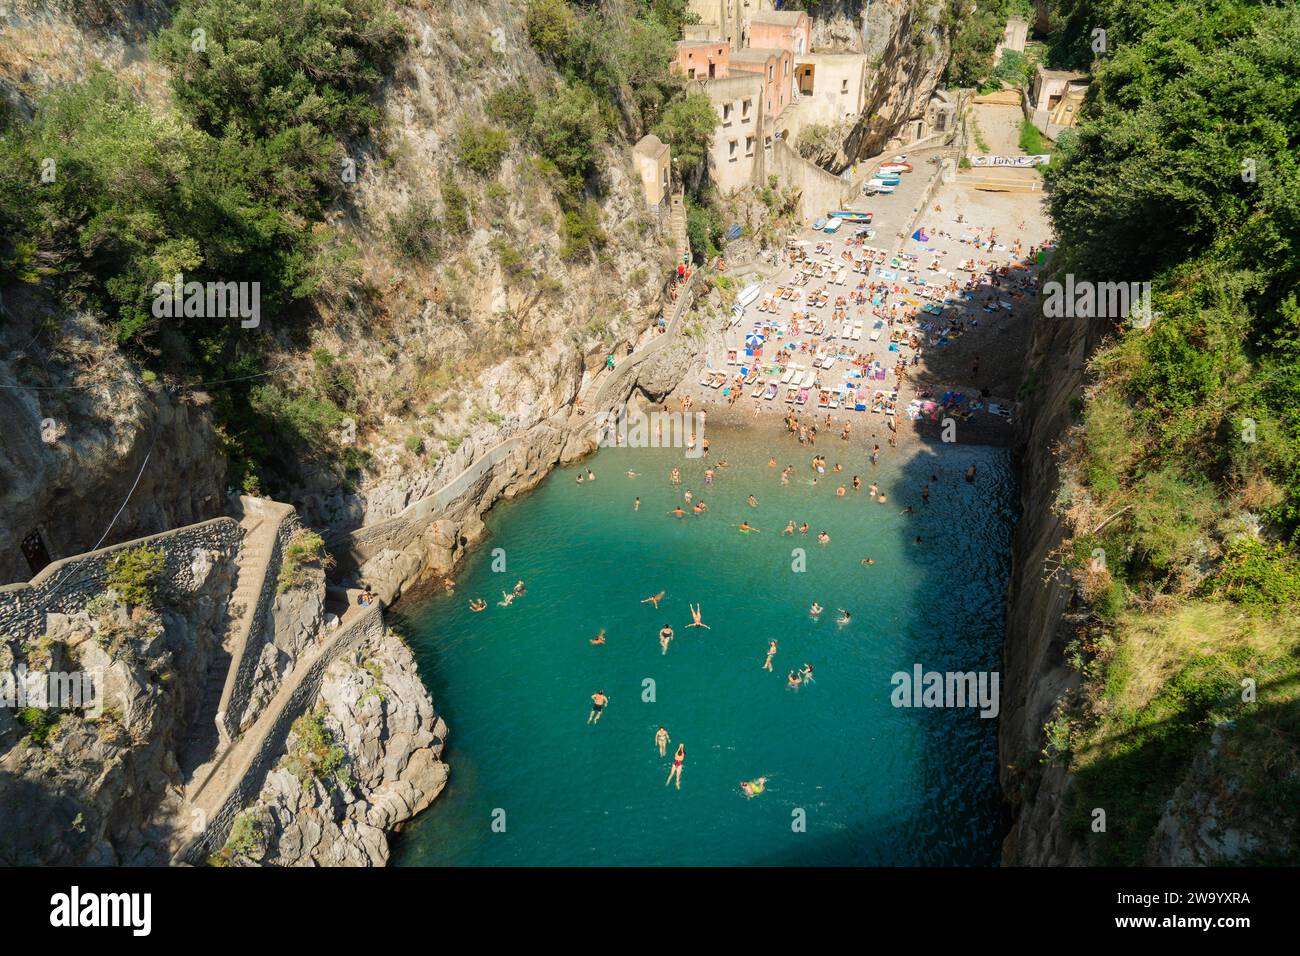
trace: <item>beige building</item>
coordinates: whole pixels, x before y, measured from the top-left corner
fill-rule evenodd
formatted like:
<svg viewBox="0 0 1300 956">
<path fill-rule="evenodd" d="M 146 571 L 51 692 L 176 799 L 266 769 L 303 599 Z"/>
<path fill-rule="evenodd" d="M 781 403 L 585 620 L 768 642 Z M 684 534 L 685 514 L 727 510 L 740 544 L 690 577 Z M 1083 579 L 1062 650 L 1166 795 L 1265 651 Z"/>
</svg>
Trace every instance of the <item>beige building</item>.
<svg viewBox="0 0 1300 956">
<path fill-rule="evenodd" d="M 724 40 L 712 39 L 710 40 L 681 40 L 676 44 L 677 58 L 671 65 L 672 70 L 690 80 L 726 78 L 729 74 L 730 47 Z"/>
<path fill-rule="evenodd" d="M 748 45 L 748 28 L 751 18 L 757 13 L 774 10 L 773 0 L 689 0 L 688 9 L 697 16 L 699 23 L 695 29 L 705 28 L 704 36 L 688 34 L 687 38 L 702 39 L 720 38 L 726 40 L 733 51 Z"/>
<path fill-rule="evenodd" d="M 786 50 L 797 58 L 811 51 L 812 21 L 805 11 L 781 11 L 771 10 L 757 12 L 750 17 L 746 38 L 747 45 L 760 48 L 774 48 Z"/>
<path fill-rule="evenodd" d="M 633 163 L 641 182 L 647 204 L 652 207 L 659 207 L 665 204 L 670 191 L 670 147 L 653 134 L 648 134 L 638 141 L 633 150 Z"/>
<path fill-rule="evenodd" d="M 719 122 L 710 151 L 709 176 L 723 194 L 729 193 L 763 179 L 772 147 L 771 134 L 763 103 L 765 84 L 761 73 L 733 72 L 729 78 L 700 82 L 699 89 L 710 99 L 718 113 Z"/>
<path fill-rule="evenodd" d="M 1075 125 L 1090 81 L 1086 74 L 1072 71 L 1048 70 L 1039 64 L 1036 68 L 1033 84 L 1026 97 L 1026 113 L 1034 125 L 1053 141 L 1061 131 Z"/>
<path fill-rule="evenodd" d="M 865 106 L 868 65 L 867 58 L 861 54 L 806 54 L 795 59 L 795 86 L 799 95 L 799 110 L 801 123 L 831 125 L 858 118 Z"/>
</svg>

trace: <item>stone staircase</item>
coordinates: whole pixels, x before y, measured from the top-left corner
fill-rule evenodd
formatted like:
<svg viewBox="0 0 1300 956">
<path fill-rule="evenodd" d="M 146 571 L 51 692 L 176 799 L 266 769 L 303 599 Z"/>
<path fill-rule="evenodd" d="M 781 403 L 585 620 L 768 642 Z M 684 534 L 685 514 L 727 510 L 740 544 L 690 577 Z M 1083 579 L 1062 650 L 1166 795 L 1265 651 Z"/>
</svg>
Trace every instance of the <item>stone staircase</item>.
<svg viewBox="0 0 1300 956">
<path fill-rule="evenodd" d="M 245 499 L 246 506 L 240 524 L 245 534 L 237 559 L 235 586 L 229 603 L 231 623 L 209 666 L 202 692 L 203 696 L 198 712 L 190 725 L 189 737 L 180 750 L 179 763 L 183 781 L 181 805 L 175 812 L 180 832 L 188 825 L 201 795 L 209 786 L 219 784 L 219 771 L 232 744 L 219 727 L 218 717 L 225 688 L 239 665 L 240 652 L 249 638 L 273 553 L 280 522 L 279 515 L 265 512 L 253 501 Z"/>
<path fill-rule="evenodd" d="M 669 222 L 670 234 L 672 238 L 675 257 L 674 268 L 676 263 L 689 258 L 690 250 L 686 213 L 683 191 L 672 194 L 671 200 Z"/>
</svg>

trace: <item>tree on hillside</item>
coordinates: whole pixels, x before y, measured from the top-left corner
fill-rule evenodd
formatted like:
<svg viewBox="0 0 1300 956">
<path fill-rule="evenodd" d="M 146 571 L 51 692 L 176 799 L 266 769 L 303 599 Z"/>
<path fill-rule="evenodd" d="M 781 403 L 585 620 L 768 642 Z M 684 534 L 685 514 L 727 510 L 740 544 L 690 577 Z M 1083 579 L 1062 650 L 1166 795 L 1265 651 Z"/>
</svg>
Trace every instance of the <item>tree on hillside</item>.
<svg viewBox="0 0 1300 956">
<path fill-rule="evenodd" d="M 654 132 L 671 147 L 686 186 L 693 192 L 698 192 L 707 171 L 708 153 L 718 121 L 718 114 L 707 96 L 701 93 L 691 92 L 685 98 L 672 102 L 665 111 L 663 120 L 655 127 Z"/>
</svg>

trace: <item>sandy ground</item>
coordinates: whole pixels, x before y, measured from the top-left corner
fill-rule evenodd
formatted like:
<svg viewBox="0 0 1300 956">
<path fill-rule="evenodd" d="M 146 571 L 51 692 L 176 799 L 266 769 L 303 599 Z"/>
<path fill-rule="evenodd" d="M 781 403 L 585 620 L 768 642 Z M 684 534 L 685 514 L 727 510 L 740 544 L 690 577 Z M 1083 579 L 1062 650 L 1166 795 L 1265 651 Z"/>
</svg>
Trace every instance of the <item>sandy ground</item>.
<svg viewBox="0 0 1300 956">
<path fill-rule="evenodd" d="M 987 192 L 963 185 L 963 177 L 940 186 L 919 219 L 927 241 L 916 241 L 906 231 L 916 216 L 921 195 L 938 167 L 926 163 L 931 151 L 907 159 L 914 165 L 894 195 L 864 198 L 849 208 L 874 212 L 875 236 L 862 240 L 870 247 L 919 257 L 910 271 L 932 283 L 950 271 L 961 285 L 970 275 L 956 269 L 963 258 L 996 267 L 1025 259 L 1030 249 L 1051 239 L 1042 192 Z M 970 299 L 948 307 L 943 320 L 958 316 L 966 324 L 963 333 L 939 347 L 922 346 L 918 365 L 909 364 L 898 390 L 897 442 L 900 449 L 917 442 L 939 442 L 942 423 L 907 418 L 907 404 L 924 388 L 937 397 L 952 389 L 973 398 L 987 388 L 986 400 L 1012 408 L 1011 420 L 978 409 L 955 415 L 957 442 L 1007 447 L 1014 442 L 1015 394 L 1023 375 L 1031 316 L 1037 312 L 1033 293 L 979 287 Z M 815 390 L 806 405 L 786 405 L 784 385 L 774 400 L 756 399 L 745 386 L 733 407 L 722 390 L 700 386 L 698 372 L 690 376 L 667 401 L 675 411 L 687 395 L 695 410 L 704 409 L 712 423 L 784 430 L 784 416 L 793 412 L 803 424 L 817 423 L 820 447 L 840 449 L 843 424 L 850 424 L 850 446 L 868 451 L 876 443 L 889 455 L 887 419 L 883 414 L 817 407 Z M 743 340 L 757 322 L 773 317 L 757 307 L 774 288 L 789 285 L 798 270 L 783 260 L 744 282 L 760 281 L 762 291 L 739 324 L 726 332 L 724 346 L 709 353 L 706 365 L 735 375 L 737 368 L 726 363 L 726 348 L 743 348 Z M 901 354 L 910 364 L 913 351 L 888 352 L 887 329 L 879 342 L 868 342 L 866 332 L 873 322 L 872 308 L 849 305 L 849 317 L 865 321 L 862 339 L 815 339 L 810 333 L 782 338 L 781 344 L 841 347 L 891 368 Z M 974 108 L 983 134 L 993 153 L 1019 154 L 1019 108 L 981 103 Z M 843 265 L 841 254 L 860 226 L 846 225 L 833 237 L 804 226 L 797 233 L 811 256 L 817 242 L 830 246 L 820 261 Z M 803 290 L 825 287 L 832 305 L 811 312 L 831 329 L 834 298 L 852 292 L 861 282 L 882 280 L 849 270 L 844 287 L 814 277 Z M 840 363 L 818 377 L 818 386 L 833 386 L 845 381 Z M 867 389 L 894 389 L 897 380 L 891 373 L 884 382 L 867 382 Z M 777 321 L 789 324 L 794 307 L 787 302 L 778 308 Z M 989 298 L 1012 305 L 989 313 L 983 306 Z M 809 369 L 810 355 L 797 353 L 792 360 Z M 1019 177 L 1039 177 L 1035 170 L 1017 170 Z M 890 300 L 921 301 L 892 293 Z M 1020 241 L 1021 256 L 1013 255 L 1015 241 Z M 1032 275 L 1036 268 L 1011 274 Z M 937 259 L 938 271 L 927 269 Z M 991 234 L 995 248 L 986 247 Z"/>
</svg>

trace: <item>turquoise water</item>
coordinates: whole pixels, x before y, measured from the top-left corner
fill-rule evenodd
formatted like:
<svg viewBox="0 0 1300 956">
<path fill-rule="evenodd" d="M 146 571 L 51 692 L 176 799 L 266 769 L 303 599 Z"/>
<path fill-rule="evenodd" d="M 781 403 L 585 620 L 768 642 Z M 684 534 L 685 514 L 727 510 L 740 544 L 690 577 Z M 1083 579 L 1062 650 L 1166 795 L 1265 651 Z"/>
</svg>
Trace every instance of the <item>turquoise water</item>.
<svg viewBox="0 0 1300 956">
<path fill-rule="evenodd" d="M 837 440 L 821 442 L 831 463 L 843 455 L 846 471 L 811 485 L 810 454 L 785 437 L 760 447 L 757 438 L 710 429 L 714 455 L 730 460 L 710 487 L 703 482 L 703 463 L 668 449 L 607 449 L 576 466 L 559 469 L 529 496 L 497 506 L 488 518 L 490 536 L 460 567 L 456 594 L 407 598 L 391 617 L 414 647 L 422 674 L 449 726 L 450 782 L 438 800 L 394 841 L 394 862 L 401 865 L 992 865 L 999 858 L 996 723 L 973 710 L 893 708 L 891 675 L 920 663 L 928 670 L 998 670 L 1014 493 L 1007 451 L 950 445 L 923 449 L 909 462 L 872 466 Z M 679 520 L 667 515 L 688 487 L 709 504 L 708 513 Z M 664 784 L 678 741 L 687 747 L 681 790 Z M 785 687 L 788 670 L 811 662 L 816 683 L 793 692 Z M 787 488 L 766 464 L 769 448 L 798 471 Z M 591 694 L 601 688 L 611 701 L 598 725 L 587 725 Z M 864 490 L 839 500 L 834 488 L 857 471 Z M 765 793 L 746 800 L 738 782 L 767 775 Z M 505 609 L 496 603 L 522 577 L 527 595 Z M 707 630 L 689 627 L 688 603 L 701 603 Z M 772 674 L 760 668 L 771 637 L 780 641 Z M 661 723 L 672 737 L 667 759 L 652 744 Z M 658 631 L 667 622 L 677 633 L 666 655 L 659 650 Z M 807 536 L 779 534 L 789 519 L 812 525 Z M 918 490 L 936 469 L 940 479 L 924 507 Z M 467 600 L 481 594 L 490 604 L 481 615 L 468 611 Z M 889 497 L 886 505 L 867 500 L 872 480 Z M 806 551 L 806 571 L 794 572 L 793 548 Z M 974 485 L 960 478 L 969 462 L 979 465 Z M 818 622 L 807 613 L 813 599 L 827 608 Z M 836 625 L 837 607 L 853 612 L 849 626 Z M 658 611 L 640 599 L 666 590 Z M 674 465 L 684 472 L 681 488 L 666 480 Z M 505 571 L 494 570 L 494 549 L 504 549 Z M 815 538 L 824 527 L 832 537 L 824 547 Z M 597 481 L 574 482 L 590 467 Z M 762 531 L 740 534 L 741 519 Z M 588 644 L 602 627 L 608 643 Z"/>
</svg>

